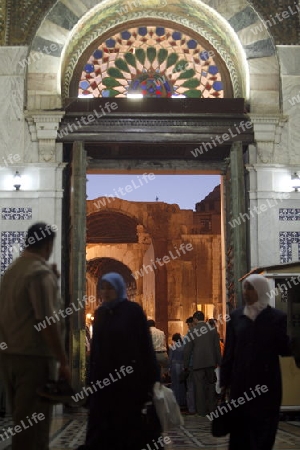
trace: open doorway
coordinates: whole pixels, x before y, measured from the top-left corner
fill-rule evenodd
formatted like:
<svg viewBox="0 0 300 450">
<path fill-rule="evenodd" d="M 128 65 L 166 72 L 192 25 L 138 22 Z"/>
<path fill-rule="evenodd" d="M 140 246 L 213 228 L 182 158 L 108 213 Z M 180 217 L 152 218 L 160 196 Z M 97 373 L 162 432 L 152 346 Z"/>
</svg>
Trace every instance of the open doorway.
<svg viewBox="0 0 300 450">
<path fill-rule="evenodd" d="M 87 294 L 96 296 L 99 302 L 98 281 L 105 272 L 114 271 L 121 273 L 126 281 L 128 298 L 141 304 L 148 318 L 155 319 L 157 324 L 167 332 L 170 340 L 174 332 L 186 333 L 185 320 L 197 310 L 204 310 L 207 319 L 212 318 L 224 313 L 224 258 L 221 195 L 221 177 L 217 175 L 156 175 L 146 172 L 142 174 L 120 175 L 87 175 L 87 241 L 86 246 L 87 268 Z M 93 316 L 93 310 L 86 310 L 87 323 Z"/>
</svg>

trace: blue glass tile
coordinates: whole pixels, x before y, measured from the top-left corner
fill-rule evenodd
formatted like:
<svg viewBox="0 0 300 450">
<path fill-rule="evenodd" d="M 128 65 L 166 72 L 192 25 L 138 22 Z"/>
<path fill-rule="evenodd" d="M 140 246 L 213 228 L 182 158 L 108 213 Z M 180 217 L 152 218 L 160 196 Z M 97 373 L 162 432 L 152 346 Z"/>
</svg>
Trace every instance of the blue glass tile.
<svg viewBox="0 0 300 450">
<path fill-rule="evenodd" d="M 108 90 L 102 90 L 102 97 L 109 97 L 110 95 L 110 91 Z"/>
<path fill-rule="evenodd" d="M 90 73 L 94 72 L 94 65 L 90 64 L 86 64 L 84 68 L 84 70 L 86 73 Z"/>
<path fill-rule="evenodd" d="M 203 51 L 199 53 L 199 56 L 202 61 L 207 61 L 210 57 L 208 52 L 207 51 Z"/>
<path fill-rule="evenodd" d="M 141 36 L 145 36 L 147 33 L 147 27 L 141 27 L 139 28 L 138 29 L 138 34 Z"/>
<path fill-rule="evenodd" d="M 111 39 L 106 40 L 106 46 L 109 48 L 114 48 L 116 44 L 116 41 L 114 39 L 110 38 Z"/>
<path fill-rule="evenodd" d="M 223 90 L 223 83 L 220 81 L 215 81 L 212 86 L 214 90 L 219 91 Z"/>
<path fill-rule="evenodd" d="M 192 39 L 188 41 L 187 44 L 187 45 L 189 49 L 194 49 L 196 48 L 198 44 L 196 43 L 198 42 L 193 39 Z"/>
<path fill-rule="evenodd" d="M 97 49 L 93 54 L 94 58 L 97 59 L 101 59 L 103 57 L 103 53 L 102 50 Z"/>
<path fill-rule="evenodd" d="M 211 65 L 208 70 L 209 73 L 213 75 L 216 75 L 219 71 L 217 66 L 213 65 Z"/>
<path fill-rule="evenodd" d="M 165 28 L 163 27 L 157 27 L 156 30 L 156 34 L 159 36 L 163 36 L 165 33 Z"/>
<path fill-rule="evenodd" d="M 79 83 L 79 87 L 84 90 L 88 89 L 90 85 L 88 81 L 82 81 Z"/>
<path fill-rule="evenodd" d="M 129 40 L 131 36 L 131 33 L 128 31 L 123 31 L 122 33 L 121 31 L 121 36 L 123 40 Z"/>
<path fill-rule="evenodd" d="M 174 31 L 172 34 L 173 41 L 174 40 L 181 40 L 182 36 L 182 33 L 177 31 Z"/>
</svg>

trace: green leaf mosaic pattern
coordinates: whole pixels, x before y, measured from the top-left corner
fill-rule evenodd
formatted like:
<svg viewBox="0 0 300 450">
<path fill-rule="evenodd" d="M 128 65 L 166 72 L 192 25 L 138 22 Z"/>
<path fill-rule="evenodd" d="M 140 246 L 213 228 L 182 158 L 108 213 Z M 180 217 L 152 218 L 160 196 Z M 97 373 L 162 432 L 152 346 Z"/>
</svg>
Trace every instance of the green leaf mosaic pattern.
<svg viewBox="0 0 300 450">
<path fill-rule="evenodd" d="M 214 60 L 214 51 L 208 51 L 196 40 L 180 31 L 165 27 L 154 25 L 127 29 L 116 34 L 100 44 L 89 58 L 83 68 L 79 85 L 78 97 L 126 97 L 129 92 L 141 92 L 145 96 L 152 92 L 151 96 L 162 97 L 173 97 L 177 96 L 195 98 L 224 98 L 222 75 Z"/>
</svg>

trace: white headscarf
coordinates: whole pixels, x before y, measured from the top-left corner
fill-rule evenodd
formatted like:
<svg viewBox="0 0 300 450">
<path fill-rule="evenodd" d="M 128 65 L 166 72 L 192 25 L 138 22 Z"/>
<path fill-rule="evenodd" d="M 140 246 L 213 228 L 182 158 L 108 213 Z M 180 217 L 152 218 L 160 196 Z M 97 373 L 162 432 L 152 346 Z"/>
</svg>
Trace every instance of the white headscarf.
<svg viewBox="0 0 300 450">
<path fill-rule="evenodd" d="M 268 306 L 270 298 L 270 285 L 268 279 L 261 275 L 257 274 L 251 274 L 247 278 L 243 280 L 242 286 L 244 287 L 245 282 L 250 283 L 254 288 L 258 295 L 258 301 L 251 305 L 246 305 L 244 308 L 244 314 L 252 320 L 254 321 L 261 312 Z"/>
</svg>

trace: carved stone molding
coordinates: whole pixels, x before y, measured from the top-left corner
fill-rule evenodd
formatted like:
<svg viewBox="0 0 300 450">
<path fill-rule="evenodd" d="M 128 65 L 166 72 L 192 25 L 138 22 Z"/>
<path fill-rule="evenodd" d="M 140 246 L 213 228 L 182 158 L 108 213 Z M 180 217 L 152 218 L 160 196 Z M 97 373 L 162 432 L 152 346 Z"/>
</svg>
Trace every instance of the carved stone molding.
<svg viewBox="0 0 300 450">
<path fill-rule="evenodd" d="M 278 162 L 276 157 L 276 153 L 279 148 L 280 150 L 281 138 L 282 134 L 284 125 L 288 120 L 288 116 L 278 115 L 267 116 L 250 114 L 251 118 L 254 128 L 254 136 L 256 144 L 258 162 L 267 163 L 274 163 Z"/>
<path fill-rule="evenodd" d="M 56 0 L 0 0 L 0 45 L 29 45 L 36 31 L 52 7 L 59 2 Z M 277 21 L 276 26 L 270 27 L 270 32 L 273 36 L 276 44 L 293 45 L 300 43 L 299 18 L 299 14 L 291 14 L 288 20 Z M 296 7 L 291 0 L 268 0 L 268 2 L 263 2 L 260 0 L 250 0 L 249 3 L 251 3 L 260 16 L 265 21 L 270 20 L 271 16 L 275 17 L 277 13 L 281 13 L 284 11 L 289 11 L 289 6 L 296 11 Z M 5 40 L 5 29 L 7 29 L 7 35 Z M 77 0 L 73 0 L 72 3 L 76 4 Z M 122 1 L 120 7 L 122 7 Z"/>
<path fill-rule="evenodd" d="M 55 151 L 57 135 L 57 132 L 59 128 L 59 124 L 61 120 L 64 115 L 64 112 L 58 113 L 57 112 L 53 113 L 52 112 L 46 113 L 44 112 L 40 114 L 27 114 L 26 119 L 31 137 L 32 142 L 38 142 L 39 150 L 39 162 L 55 162 Z"/>
</svg>

